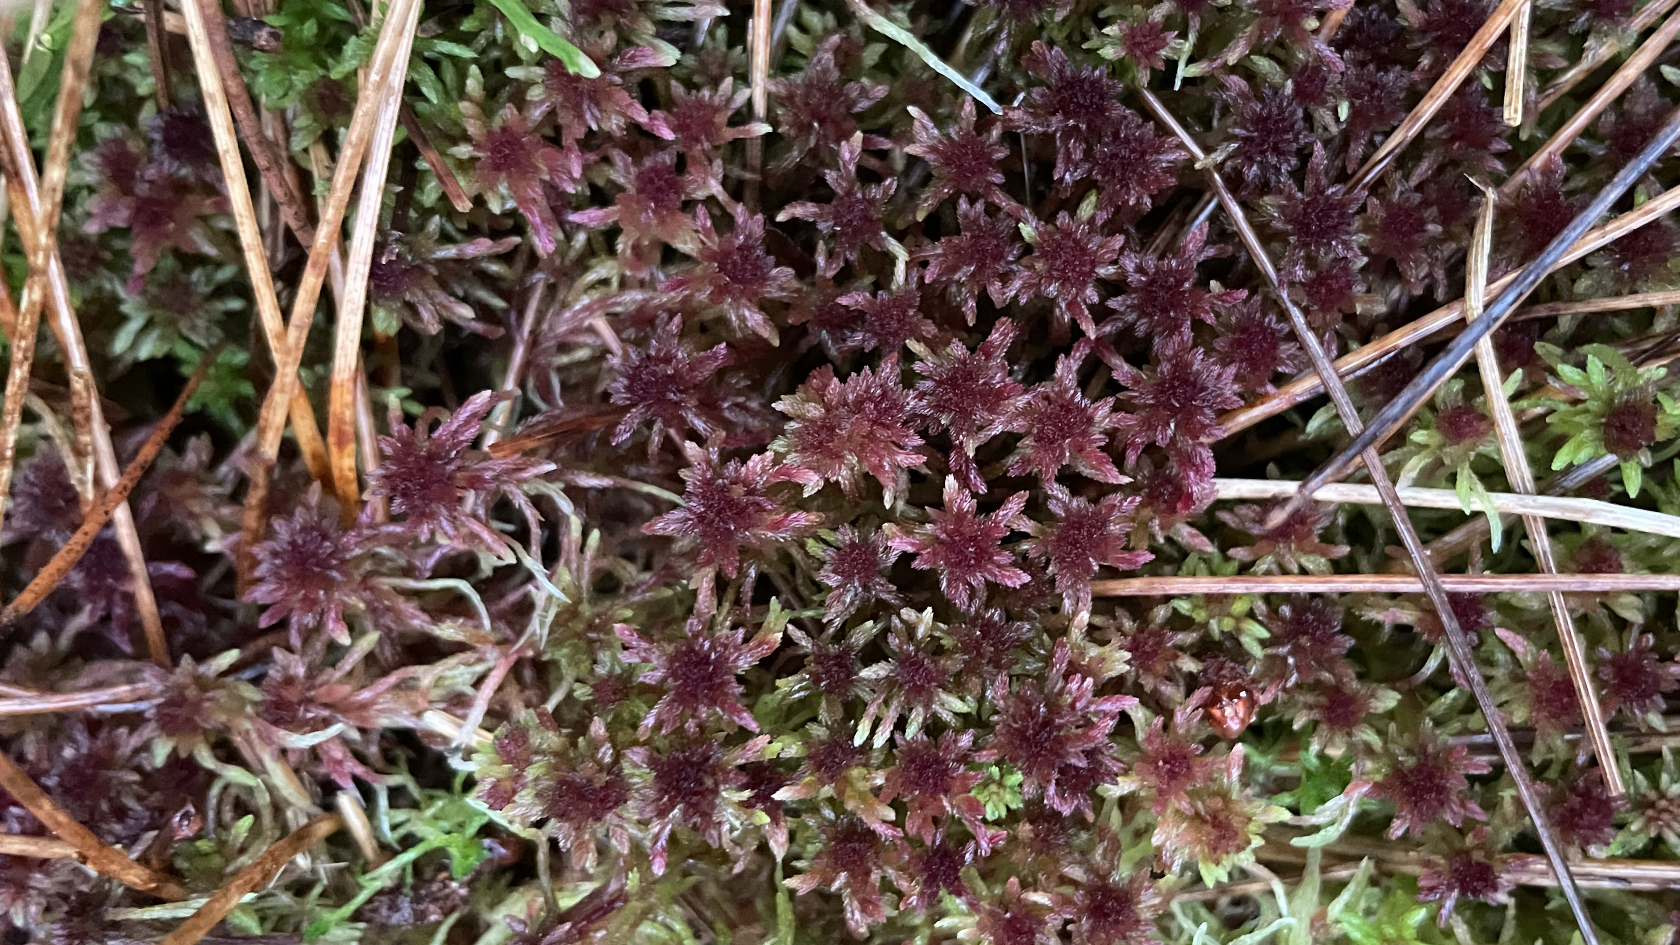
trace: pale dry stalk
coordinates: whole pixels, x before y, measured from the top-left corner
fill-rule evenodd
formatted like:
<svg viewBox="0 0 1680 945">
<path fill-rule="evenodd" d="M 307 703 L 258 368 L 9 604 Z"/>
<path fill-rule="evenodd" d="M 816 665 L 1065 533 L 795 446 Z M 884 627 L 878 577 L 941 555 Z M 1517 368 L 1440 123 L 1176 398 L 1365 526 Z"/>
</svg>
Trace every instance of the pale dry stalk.
<svg viewBox="0 0 1680 945">
<path fill-rule="evenodd" d="M 31 16 L 20 58 L 20 67 L 28 63 L 32 55 L 39 47 L 39 40 L 49 21 L 53 0 L 33 0 Z"/>
<path fill-rule="evenodd" d="M 1504 82 L 1503 118 L 1508 127 L 1522 126 L 1525 106 L 1530 32 L 1532 13 L 1532 0 L 1524 0 L 1511 23 L 1506 72 Z"/>
<path fill-rule="evenodd" d="M 0 279 L 0 335 L 9 343 L 11 337 L 16 330 L 19 317 L 19 312 L 12 296 L 10 288 Z"/>
<path fill-rule="evenodd" d="M 1568 602 L 1561 591 L 1551 590 L 1546 596 L 1589 738 L 1609 795 L 1619 801 L 1627 793 L 1594 686 L 1592 671 Z M 1484 337 L 1475 346 L 1475 356 L 1504 469 L 1513 491 L 1526 496 L 1535 496 L 1536 486 L 1518 423 L 1507 397 L 1492 337 Z M 1497 193 L 1485 189 L 1467 263 L 1464 318 L 1473 324 L 1483 313 L 1497 199 Z M 1538 515 L 1524 514 L 1522 519 L 1536 563 L 1543 574 L 1556 574 L 1558 570 L 1545 519 Z"/>
<path fill-rule="evenodd" d="M 1485 22 L 1412 111 L 1389 135 L 1354 176 L 1347 187 L 1351 191 L 1364 191 L 1405 147 L 1415 138 L 1475 69 L 1487 52 L 1507 29 L 1519 11 L 1530 0 L 1502 0 Z"/>
<path fill-rule="evenodd" d="M 95 477 L 102 488 L 114 487 L 121 474 L 92 373 L 90 357 L 70 297 L 68 283 L 53 238 L 70 156 L 103 7 L 97 0 L 87 0 L 94 8 L 90 17 L 79 9 L 66 57 L 44 174 L 38 176 L 17 100 L 9 64 L 0 58 L 0 133 L 6 153 L 7 181 L 17 183 L 11 209 L 24 245 L 29 252 L 31 277 L 26 284 L 22 308 L 50 306 L 51 325 L 69 378 L 76 432 L 92 454 Z M 130 585 L 152 661 L 166 668 L 171 661 L 139 538 L 127 503 L 118 504 L 111 521 L 129 572 Z"/>
<path fill-rule="evenodd" d="M 196 945 L 248 894 L 256 892 L 271 882 L 287 862 L 340 829 L 342 822 L 340 815 L 329 813 L 317 817 L 287 836 L 272 844 L 162 941 L 161 945 Z"/>
<path fill-rule="evenodd" d="M 254 543 L 260 541 L 266 528 L 265 513 L 270 479 L 284 433 L 288 403 L 298 388 L 297 373 L 306 339 L 361 161 L 370 140 L 381 97 L 371 93 L 360 98 L 345 136 L 317 228 L 317 234 L 297 290 L 288 327 L 285 355 L 259 413 L 256 452 L 242 518 L 243 537 L 239 571 L 242 583 L 250 579 Z M 381 89 L 397 64 L 398 52 L 409 43 L 418 21 L 419 0 L 391 0 L 369 70 L 369 90 Z"/>
<path fill-rule="evenodd" d="M 1546 142 L 1499 186 L 1499 196 L 1509 200 L 1536 166 L 1548 158 L 1562 154 L 1569 146 L 1578 141 L 1590 125 L 1666 51 L 1680 31 L 1680 11 L 1676 11 L 1625 61 L 1588 102 L 1558 128 Z"/>
<path fill-rule="evenodd" d="M 1571 91 L 1580 82 L 1621 51 L 1621 44 L 1617 31 L 1611 31 L 1599 41 L 1589 43 L 1580 61 L 1552 80 L 1541 93 L 1536 112 L 1542 112 Z M 1638 35 L 1675 6 L 1680 0 L 1651 0 L 1630 19 L 1625 32 L 1629 35 Z"/>
<path fill-rule="evenodd" d="M 1432 560 L 1438 565 L 1451 560 L 1488 537 L 1490 524 L 1485 516 L 1474 516 L 1461 525 L 1431 542 L 1428 549 Z M 1616 456 L 1610 455 L 1559 473 L 1539 485 L 1539 492 L 1544 496 L 1563 496 L 1612 471 L 1620 461 Z M 1514 524 L 1515 515 L 1502 513 L 1501 520 L 1505 525 Z M 1588 501 L 1575 499 L 1567 501 Z"/>
<path fill-rule="evenodd" d="M 1538 304 L 1522 308 L 1510 317 L 1512 321 L 1557 317 L 1575 314 L 1584 314 L 1680 304 L 1680 290 L 1667 290 L 1571 301 Z"/>
<path fill-rule="evenodd" d="M 112 686 L 96 689 L 60 693 L 24 691 L 20 693 L 9 692 L 0 697 L 0 716 L 20 716 L 72 711 L 102 711 L 109 707 L 122 707 L 130 710 L 135 703 L 146 702 L 160 697 L 163 690 L 158 682 L 142 682 Z"/>
<path fill-rule="evenodd" d="M 3 523 L 6 502 L 15 465 L 16 449 L 24 405 L 30 382 L 41 308 L 40 304 L 24 306 L 7 336 L 11 346 L 3 405 L 0 409 L 0 523 Z M 22 189 L 8 167 L 5 182 L 15 204 L 22 196 Z M 36 299 L 43 296 L 37 283 Z"/>
<path fill-rule="evenodd" d="M 74 846 L 64 841 L 51 838 L 13 835 L 0 835 L 0 855 L 16 856 L 43 859 L 80 859 L 80 854 Z"/>
<path fill-rule="evenodd" d="M 1680 882 L 1680 864 L 1665 861 L 1612 858 L 1581 857 L 1573 862 L 1577 878 L 1584 888 L 1636 891 L 1664 891 L 1674 889 Z M 1417 876 L 1426 872 L 1434 866 L 1427 857 L 1418 851 L 1350 835 L 1345 835 L 1324 848 L 1326 853 L 1354 859 L 1369 859 L 1384 872 Z M 1519 853 L 1502 856 L 1499 863 L 1501 880 L 1520 886 L 1553 888 L 1557 882 L 1543 856 Z M 1307 862 L 1308 850 L 1286 843 L 1269 841 L 1258 852 L 1258 858 L 1266 862 L 1299 864 Z M 1347 865 L 1327 866 L 1324 876 L 1347 869 Z"/>
<path fill-rule="evenodd" d="M 187 403 L 212 366 L 220 348 L 206 354 L 164 417 L 160 420 L 122 476 L 99 495 L 77 529 L 39 570 L 20 594 L 0 611 L 0 627 L 8 626 L 33 609 L 68 576 L 118 508 L 126 507 L 127 497 L 161 451 L 169 436 L 181 419 Z"/>
<path fill-rule="evenodd" d="M 360 452 L 363 469 L 370 474 L 378 467 L 380 458 L 372 395 L 364 358 L 359 364 L 355 380 L 355 413 L 357 446 Z M 382 523 L 389 520 L 389 502 L 383 497 L 376 497 L 369 500 L 374 520 Z"/>
<path fill-rule="evenodd" d="M 338 306 L 327 425 L 327 446 L 341 513 L 349 522 L 360 511 L 360 490 L 356 459 L 356 402 L 358 381 L 365 384 L 360 353 L 363 323 L 373 251 L 380 224 L 381 211 L 413 31 L 401 37 L 395 65 L 381 83 L 367 82 L 364 95 L 378 98 L 379 106 L 365 169 L 344 280 L 344 291 Z"/>
<path fill-rule="evenodd" d="M 753 11 L 750 27 L 749 47 L 750 65 L 750 102 L 753 122 L 766 121 L 772 37 L 772 0 L 753 0 Z M 747 172 L 744 187 L 744 201 L 750 209 L 756 209 L 764 156 L 762 136 L 754 136 L 746 140 L 746 158 Z"/>
<path fill-rule="evenodd" d="M 230 108 L 265 185 L 276 201 L 282 218 L 302 245 L 311 245 L 315 235 L 303 199 L 288 172 L 289 161 L 266 133 L 250 97 L 226 30 L 226 22 L 217 0 L 182 0 L 189 42 L 192 47 L 201 89 L 209 96 L 208 82 L 214 78 L 224 112 Z M 228 163 L 224 155 L 222 163 L 225 174 Z M 232 153 L 238 155 L 237 137 Z M 244 184 L 243 167 L 239 181 Z M 218 151 L 222 147 L 218 133 Z"/>
<path fill-rule="evenodd" d="M 369 870 L 376 868 L 388 859 L 380 848 L 371 823 L 360 797 L 354 791 L 342 790 L 335 796 L 335 805 L 346 829 L 356 844 Z"/>
<path fill-rule="evenodd" d="M 165 45 L 165 28 L 163 24 L 163 0 L 142 0 L 142 11 L 147 40 L 148 56 L 155 87 L 155 98 L 160 114 L 169 111 L 171 107 L 170 76 Z"/>
<path fill-rule="evenodd" d="M 1284 512 L 1303 506 L 1317 488 L 1346 474 L 1358 458 L 1400 429 L 1405 420 L 1472 357 L 1475 344 L 1499 326 L 1588 233 L 1592 225 L 1659 162 L 1680 138 L 1680 106 L 1670 112 L 1637 154 L 1633 155 L 1536 257 L 1523 267 L 1487 306 L 1484 316 L 1471 323 L 1396 394 L 1377 408 L 1364 428 L 1356 431 L 1349 425 L 1351 439 L 1303 481 L 1302 491 Z"/>
<path fill-rule="evenodd" d="M 1494 510 L 1505 515 L 1537 516 L 1580 524 L 1591 524 L 1638 533 L 1680 538 L 1680 517 L 1591 499 L 1495 492 L 1487 496 Z M 1213 482 L 1216 499 L 1252 501 L 1285 498 L 1298 492 L 1300 483 L 1296 481 L 1216 478 Z M 1402 503 L 1408 507 L 1463 511 L 1461 502 L 1454 490 L 1401 486 L 1396 489 Z M 1322 502 L 1379 505 L 1382 499 L 1373 485 L 1337 483 L 1323 487 L 1314 497 Z"/>
<path fill-rule="evenodd" d="M 1352 8 L 1352 4 L 1350 3 L 1345 6 L 1330 10 L 1325 16 L 1317 35 L 1319 40 L 1327 44 L 1331 41 L 1339 30 Z"/>
<path fill-rule="evenodd" d="M 521 387 L 530 350 L 533 344 L 537 325 L 543 320 L 538 316 L 550 282 L 540 275 L 532 286 L 515 337 L 507 368 L 498 390 L 507 394 L 517 394 Z M 481 448 L 488 449 L 501 439 L 504 431 L 513 416 L 514 400 L 510 398 L 495 407 L 481 439 Z"/>
<path fill-rule="evenodd" d="M 471 199 L 465 192 L 457 177 L 433 145 L 410 106 L 405 102 L 400 106 L 398 119 L 424 161 L 432 171 L 444 194 L 456 211 L 463 213 L 471 212 L 473 205 Z M 358 29 L 366 27 L 366 12 L 359 0 L 351 0 L 348 5 L 352 20 Z"/>
<path fill-rule="evenodd" d="M 1425 594 L 1424 582 L 1412 574 L 1265 575 L 1244 574 L 1227 576 L 1138 577 L 1092 581 L 1093 597 L 1179 597 L 1193 595 L 1318 594 L 1376 593 L 1385 594 Z M 1501 574 L 1441 574 L 1436 577 L 1446 592 L 1460 594 L 1534 593 L 1560 592 L 1601 594 L 1680 591 L 1680 574 L 1595 574 L 1573 573 L 1531 575 Z"/>
<path fill-rule="evenodd" d="M 228 95 L 216 57 L 210 23 L 205 14 L 216 0 L 187 0 L 182 3 L 199 84 L 220 161 L 244 260 L 264 337 L 277 364 L 286 342 L 283 320 L 240 152 Z M 318 481 L 328 474 L 325 452 L 310 401 L 298 391 L 289 404 L 290 418 L 307 466 Z M 253 140 L 253 155 L 262 151 Z M 276 184 L 269 180 L 270 190 L 276 190 Z"/>
</svg>

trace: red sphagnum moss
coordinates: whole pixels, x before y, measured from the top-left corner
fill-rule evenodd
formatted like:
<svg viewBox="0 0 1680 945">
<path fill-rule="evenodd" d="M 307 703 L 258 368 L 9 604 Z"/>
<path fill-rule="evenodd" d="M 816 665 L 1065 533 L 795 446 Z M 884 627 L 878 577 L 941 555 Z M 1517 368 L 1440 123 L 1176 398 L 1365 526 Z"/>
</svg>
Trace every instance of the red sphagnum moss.
<svg viewBox="0 0 1680 945">
<path fill-rule="evenodd" d="M 1529 575 L 1520 590 L 1451 596 L 1475 666 L 1449 660 L 1447 627 L 1421 594 L 1328 594 L 1324 581 L 1411 568 L 1390 520 L 1324 496 L 1280 519 L 1254 480 L 1295 481 L 1347 440 L 1334 408 L 1316 393 L 1294 306 L 1366 412 L 1386 404 L 1464 327 L 1457 307 L 1485 185 L 1494 199 L 1492 277 L 1522 269 L 1662 130 L 1680 100 L 1663 53 L 1602 108 L 1572 121 L 1663 17 L 1644 0 L 1529 5 L 1519 44 L 1507 29 L 1464 57 L 1496 0 L 1097 0 L 721 3 L 714 0 L 532 0 L 426 6 L 409 57 L 388 79 L 407 0 L 364 10 L 315 0 L 234 4 L 224 14 L 232 55 L 120 3 L 111 17 L 49 16 L 10 43 L 18 108 L 0 110 L 11 153 L 34 147 L 42 199 L 13 187 L 0 324 L 12 359 L 0 467 L 0 748 L 19 767 L 4 800 L 0 938 L 8 942 L 158 941 L 181 913 L 65 859 L 59 841 L 85 845 L 17 779 L 28 777 L 100 842 L 178 884 L 193 902 L 232 883 L 284 834 L 336 809 L 347 827 L 265 876 L 205 942 L 860 942 L 880 945 L 1567 941 L 1578 932 L 1537 858 L 1542 832 L 1585 873 L 1611 857 L 1629 889 L 1587 891 L 1604 942 L 1662 940 L 1679 927 L 1680 773 L 1664 748 L 1680 685 L 1673 587 L 1680 227 L 1655 211 L 1680 184 L 1672 157 L 1650 168 L 1612 211 L 1619 236 L 1554 268 L 1495 336 L 1491 401 L 1475 365 L 1458 372 L 1381 451 L 1401 485 L 1455 491 L 1410 518 L 1445 573 Z M 1520 450 L 1543 493 L 1595 499 L 1594 520 L 1545 522 L 1560 570 L 1627 583 L 1616 594 L 1572 591 L 1549 603 L 1534 537 L 1509 522 L 1489 541 L 1490 496 L 1522 490 L 1505 457 Z M 216 352 L 188 414 L 117 514 L 71 564 L 49 563 L 162 417 L 181 380 Z M 382 191 L 337 225 L 333 172 L 378 188 L 377 176 L 343 163 L 383 112 L 395 131 Z M 288 317 L 342 326 L 309 334 L 298 355 L 301 397 L 263 413 Z M 1496 749 L 1484 710 L 1510 727 L 1541 790 L 1530 812 Z M 1510 51 L 1527 49 L 1521 124 L 1507 124 Z M 305 269 L 323 275 L 332 304 L 294 313 Z M 340 258 L 314 257 L 295 231 L 334 226 Z M 50 223 L 57 262 L 35 273 L 35 218 Z M 1230 581 L 1221 593 L 1185 595 L 1180 576 Z M 1251 576 L 1295 581 L 1294 593 L 1248 593 Z M 1440 107 L 1400 137 L 1397 129 L 1423 103 Z M 1479 672 L 1490 704 L 1479 707 L 1464 685 Z M 37 312 L 51 339 L 21 338 Z"/>
</svg>

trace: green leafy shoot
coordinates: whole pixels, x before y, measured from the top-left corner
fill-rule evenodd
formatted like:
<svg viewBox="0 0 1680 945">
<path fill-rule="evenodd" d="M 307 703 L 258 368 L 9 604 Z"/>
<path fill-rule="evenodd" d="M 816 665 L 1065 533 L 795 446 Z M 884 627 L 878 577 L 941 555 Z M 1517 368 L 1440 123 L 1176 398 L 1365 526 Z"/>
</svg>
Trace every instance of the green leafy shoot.
<svg viewBox="0 0 1680 945">
<path fill-rule="evenodd" d="M 489 0 L 493 5 L 505 16 L 518 32 L 535 43 L 538 47 L 559 59 L 569 71 L 587 78 L 596 78 L 600 76 L 600 69 L 590 58 L 570 42 L 539 22 L 522 0 Z"/>
</svg>

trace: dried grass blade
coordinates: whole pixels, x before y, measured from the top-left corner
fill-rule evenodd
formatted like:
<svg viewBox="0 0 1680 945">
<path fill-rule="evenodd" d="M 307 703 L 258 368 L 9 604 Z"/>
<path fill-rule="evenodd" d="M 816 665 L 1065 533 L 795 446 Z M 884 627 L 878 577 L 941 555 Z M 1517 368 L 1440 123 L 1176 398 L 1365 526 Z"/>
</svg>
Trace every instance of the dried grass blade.
<svg viewBox="0 0 1680 945">
<path fill-rule="evenodd" d="M 0 855 L 16 856 L 43 859 L 80 859 L 80 854 L 74 846 L 64 841 L 51 838 L 13 835 L 0 835 Z"/>
<path fill-rule="evenodd" d="M 862 0 L 847 0 L 854 12 L 866 25 L 908 49 L 932 69 L 949 80 L 995 114 L 1001 114 L 1001 106 L 995 99 L 959 71 L 953 68 L 929 48 L 917 37 L 881 13 L 871 8 Z"/>
<path fill-rule="evenodd" d="M 1680 517 L 1591 499 L 1496 492 L 1487 495 L 1493 508 L 1505 516 L 1536 516 L 1581 524 L 1591 524 L 1638 533 L 1680 538 Z M 1300 486 L 1296 481 L 1216 478 L 1213 482 L 1218 500 L 1262 500 L 1286 497 L 1295 493 Z M 1462 511 L 1462 504 L 1453 490 L 1415 487 L 1396 487 L 1402 503 L 1408 507 Z M 1381 498 L 1373 485 L 1335 483 L 1322 488 L 1314 498 L 1327 503 L 1381 504 Z"/>
<path fill-rule="evenodd" d="M 1520 309 L 1510 317 L 1514 321 L 1558 317 L 1567 315 L 1629 310 L 1648 307 L 1657 307 L 1680 304 L 1680 290 L 1648 292 L 1573 301 L 1537 304 Z"/>
<path fill-rule="evenodd" d="M 1504 89 L 1503 118 L 1508 127 L 1518 127 L 1523 123 L 1524 105 L 1526 96 L 1527 72 L 1532 5 L 1532 0 L 1521 4 L 1511 24 Z"/>
<path fill-rule="evenodd" d="M 1098 597 L 1276 594 L 1355 593 L 1412 594 L 1426 593 L 1424 582 L 1414 575 L 1396 574 L 1332 575 L 1247 575 L 1198 577 L 1140 577 L 1092 581 L 1092 595 Z M 1649 592 L 1680 592 L 1680 574 L 1585 574 L 1565 573 L 1545 575 L 1505 574 L 1437 575 L 1442 586 L 1448 593 L 1546 593 L 1551 591 L 1599 594 Z"/>
<path fill-rule="evenodd" d="M 205 937 L 246 895 L 257 891 L 269 883 L 288 861 L 341 828 L 343 819 L 337 814 L 323 814 L 269 847 L 163 940 L 161 945 L 194 945 Z"/>
<path fill-rule="evenodd" d="M 103 6 L 95 0 L 90 0 L 94 9 L 89 17 L 79 8 L 66 58 L 48 149 L 49 161 L 44 174 L 38 177 L 17 100 L 9 63 L 0 56 L 0 135 L 3 139 L 9 178 L 20 183 L 21 199 L 12 201 L 14 218 L 29 256 L 35 292 L 27 293 L 22 306 L 51 304 L 51 324 L 69 377 L 77 436 L 92 454 L 95 475 L 102 486 L 109 489 L 119 479 L 119 467 L 93 377 L 90 358 L 69 294 L 68 282 L 55 246 L 54 233 L 67 170 Z M 118 505 L 111 521 L 129 572 L 130 583 L 151 659 L 160 666 L 169 666 L 168 648 L 139 538 L 127 503 Z"/>
<path fill-rule="evenodd" d="M 399 110 L 399 120 L 406 132 L 439 183 L 443 193 L 457 212 L 468 213 L 473 209 L 473 204 L 454 172 L 444 160 L 433 144 L 410 107 L 405 102 Z"/>
<path fill-rule="evenodd" d="M 1490 525 L 1485 516 L 1476 516 L 1432 542 L 1428 547 L 1431 558 L 1438 565 L 1451 560 L 1488 536 Z M 1612 455 L 1564 471 L 1540 484 L 1539 491 L 1543 497 L 1560 497 L 1586 484 L 1607 474 L 1615 468 L 1619 460 Z M 1501 515 L 1508 525 L 1514 515 Z M 1343 489 L 1343 484 L 1336 484 L 1325 489 Z M 1593 500 L 1565 499 L 1570 502 L 1585 502 Z M 1616 506 L 1625 511 L 1634 511 L 1624 507 Z M 1583 517 L 1579 521 L 1589 521 Z"/>
<path fill-rule="evenodd" d="M 412 109 L 405 102 L 401 106 L 398 117 L 401 124 L 440 184 L 444 194 L 458 212 L 465 213 L 470 212 L 473 205 L 453 171 L 436 150 Z M 359 30 L 367 26 L 366 13 L 360 2 L 352 2 L 348 5 L 352 21 Z M 593 60 L 588 60 L 588 66 L 594 67 Z"/>
<path fill-rule="evenodd" d="M 182 4 L 203 101 L 217 150 L 244 259 L 263 333 L 276 364 L 287 343 L 283 320 L 239 148 L 225 74 L 218 59 L 215 35 L 220 30 L 222 43 L 226 43 L 225 25 L 214 0 L 187 0 Z M 328 470 L 324 449 L 314 454 L 307 447 L 321 443 L 313 408 L 306 397 L 294 397 L 289 406 L 290 418 L 306 462 L 312 473 Z M 247 139 L 259 168 L 265 166 L 257 139 L 268 141 L 258 128 L 246 128 Z M 274 181 L 264 177 L 272 192 L 281 193 Z M 285 187 L 285 176 L 276 169 L 274 174 Z M 309 237 L 313 238 L 313 227 L 308 227 Z"/>
<path fill-rule="evenodd" d="M 750 101 L 753 122 L 766 121 L 769 72 L 771 59 L 772 7 L 770 0 L 753 0 L 753 13 L 750 25 L 749 46 L 750 68 Z M 764 154 L 762 136 L 754 136 L 747 139 L 745 156 L 747 173 L 744 185 L 743 199 L 750 209 L 757 209 Z"/>
<path fill-rule="evenodd" d="M 1527 4 L 1530 0 L 1502 0 L 1486 21 L 1413 110 L 1376 150 L 1349 183 L 1349 191 L 1364 190 L 1421 131 L 1471 73 L 1515 17 L 1519 8 Z"/>
<path fill-rule="evenodd" d="M 1616 32 L 1611 32 L 1599 42 L 1590 42 L 1581 60 L 1557 77 L 1542 91 L 1536 112 L 1543 112 L 1572 90 L 1580 82 L 1621 51 L 1621 44 Z M 1625 32 L 1629 35 L 1637 35 L 1678 4 L 1680 0 L 1651 0 L 1629 20 Z"/>
<path fill-rule="evenodd" d="M 56 106 L 40 186 L 43 211 L 35 215 L 48 234 L 55 233 L 69 167 L 70 151 L 73 146 L 105 5 L 101 0 L 83 0 L 77 10 L 60 80 L 60 94 Z"/>
<path fill-rule="evenodd" d="M 310 254 L 298 287 L 287 328 L 287 349 L 259 414 L 256 455 L 253 459 L 252 478 L 243 509 L 239 570 L 242 585 L 250 579 L 253 545 L 262 539 L 266 525 L 264 516 L 271 473 L 278 456 L 289 403 L 298 393 L 297 373 L 306 339 L 361 161 L 371 137 L 380 97 L 369 93 L 358 102 L 338 158 Z M 397 52 L 411 39 L 418 20 L 419 0 L 391 0 L 368 72 L 368 88 L 382 88 L 390 71 L 395 67 Z"/>
<path fill-rule="evenodd" d="M 1535 167 L 1548 158 L 1560 154 L 1579 139 L 1589 126 L 1666 51 L 1680 32 L 1680 10 L 1672 15 L 1625 61 L 1588 102 L 1558 128 L 1547 141 L 1501 184 L 1499 191 L 1502 198 L 1510 198 Z"/>
<path fill-rule="evenodd" d="M 335 805 L 346 829 L 350 834 L 370 870 L 383 864 L 388 858 L 380 848 L 372 825 L 360 797 L 354 791 L 340 790 L 335 797 Z"/>
<path fill-rule="evenodd" d="M 48 24 L 53 4 L 51 0 L 33 0 L 31 18 L 22 49 L 20 67 L 27 64 L 38 47 L 39 39 Z"/>
<path fill-rule="evenodd" d="M 171 901 L 184 898 L 185 892 L 176 881 L 131 859 L 120 851 L 103 843 L 87 828 L 64 811 L 22 770 L 0 752 L 0 785 L 61 840 L 73 847 L 83 862 L 98 873 L 113 878 L 138 891 Z"/>
<path fill-rule="evenodd" d="M 549 285 L 548 279 L 539 275 L 536 281 L 531 285 L 521 319 L 514 336 L 513 347 L 498 391 L 516 396 L 521 388 L 530 351 L 533 345 L 537 326 L 543 320 L 538 316 Z M 514 414 L 515 396 L 495 406 L 481 439 L 481 448 L 488 450 L 500 440 Z"/>
<path fill-rule="evenodd" d="M 380 455 L 378 445 L 378 436 L 365 360 L 359 362 L 355 379 L 355 401 L 356 439 L 363 469 L 370 473 L 378 468 Z M 369 500 L 374 521 L 383 523 L 389 520 L 389 503 L 384 497 Z"/>
<path fill-rule="evenodd" d="M 1595 689 L 1590 665 L 1568 603 L 1562 592 L 1548 591 L 1548 602 L 1588 735 L 1609 795 L 1618 800 L 1627 793 Z M 1504 391 L 1504 381 L 1491 337 L 1484 337 L 1475 345 L 1475 355 L 1505 472 L 1514 492 L 1531 497 L 1537 490 L 1517 420 Z M 1471 324 L 1482 318 L 1498 195 L 1487 189 L 1475 230 L 1467 265 L 1464 317 Z M 1525 513 L 1522 518 L 1536 562 L 1543 574 L 1557 574 L 1557 565 L 1545 518 Z"/>
<path fill-rule="evenodd" d="M 142 11 L 147 40 L 148 56 L 155 87 L 155 98 L 159 112 L 167 112 L 171 107 L 170 76 L 165 43 L 165 28 L 163 24 L 163 0 L 142 0 Z"/>
<path fill-rule="evenodd" d="M 208 92 L 209 77 L 216 76 L 224 109 L 230 108 L 264 183 L 277 200 L 282 218 L 302 245 L 311 245 L 314 239 L 314 229 L 309 220 L 306 204 L 287 172 L 288 160 L 264 131 L 241 73 L 226 30 L 226 20 L 217 0 L 182 0 L 189 42 L 192 46 L 200 87 Z M 229 164 L 223 156 L 224 174 Z M 241 167 L 240 179 L 242 186 L 245 178 Z M 236 143 L 232 153 L 238 155 Z"/>
<path fill-rule="evenodd" d="M 9 693 L 0 698 L 0 716 L 19 716 L 83 710 L 98 710 L 108 706 L 131 708 L 134 703 L 145 702 L 159 697 L 163 691 L 156 682 L 141 682 L 88 690 L 61 693 L 37 692 L 24 695 Z"/>
<path fill-rule="evenodd" d="M 369 82 L 363 94 L 378 98 L 379 108 L 363 178 L 345 277 L 344 293 L 339 302 L 327 424 L 327 447 L 341 511 L 347 522 L 354 519 L 361 503 L 356 458 L 356 386 L 362 382 L 360 348 L 373 250 L 381 220 L 381 211 L 413 33 L 409 30 L 402 39 L 394 67 L 379 86 Z"/>
<path fill-rule="evenodd" d="M 1614 859 L 1582 859 L 1577 866 L 1577 872 L 1584 884 L 1603 889 L 1658 891 L 1671 891 L 1680 886 L 1680 864 L 1661 861 Z M 1530 854 L 1514 854 L 1501 867 L 1510 882 L 1522 885 L 1537 886 L 1551 886 L 1550 876 L 1540 858 Z"/>
<path fill-rule="evenodd" d="M 15 467 L 16 449 L 24 404 L 29 386 L 38 331 L 41 304 L 25 305 L 9 333 L 11 347 L 3 405 L 0 409 L 0 524 L 3 524 L 7 498 L 10 494 L 10 484 Z M 24 196 L 14 174 L 6 173 L 7 189 L 14 206 Z M 41 281 L 32 276 L 35 286 L 34 296 L 38 299 L 44 294 Z"/>
<path fill-rule="evenodd" d="M 0 279 L 0 335 L 9 343 L 12 336 L 15 332 L 20 316 L 19 311 L 8 286 Z"/>
<path fill-rule="evenodd" d="M 1330 10 L 1326 15 L 1319 29 L 1317 36 L 1320 41 L 1326 44 L 1330 43 L 1341 27 L 1346 18 L 1353 8 L 1351 2 L 1343 6 Z"/>
</svg>

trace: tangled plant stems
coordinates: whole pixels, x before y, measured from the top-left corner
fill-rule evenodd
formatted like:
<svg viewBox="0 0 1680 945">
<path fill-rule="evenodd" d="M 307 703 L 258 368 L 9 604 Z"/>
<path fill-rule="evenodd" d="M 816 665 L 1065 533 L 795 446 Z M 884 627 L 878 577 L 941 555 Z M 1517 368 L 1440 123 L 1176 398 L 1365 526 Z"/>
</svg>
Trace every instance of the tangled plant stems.
<svg viewBox="0 0 1680 945">
<path fill-rule="evenodd" d="M 9 36 L 0 83 L 0 157 L 18 235 L 0 240 L 0 326 L 7 332 L 0 613 L 0 917 L 7 941 L 221 943 L 924 943 L 928 945 L 1669 942 L 1680 924 L 1680 769 L 1673 753 L 1680 498 L 1680 234 L 1674 223 L 1680 71 L 1668 1 L 1523 2 L 954 0 L 879 5 L 835 0 L 477 0 L 457 4 L 86 0 L 39 8 Z"/>
</svg>

